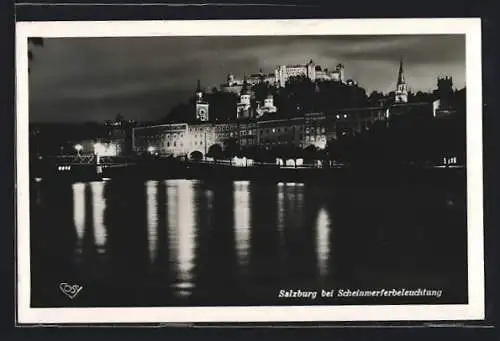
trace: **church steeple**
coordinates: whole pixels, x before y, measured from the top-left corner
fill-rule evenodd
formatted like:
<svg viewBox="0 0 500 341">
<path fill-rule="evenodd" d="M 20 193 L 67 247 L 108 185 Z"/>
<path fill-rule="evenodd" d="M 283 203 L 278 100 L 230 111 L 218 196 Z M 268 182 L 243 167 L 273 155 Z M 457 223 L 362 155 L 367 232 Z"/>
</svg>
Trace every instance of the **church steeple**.
<svg viewBox="0 0 500 341">
<path fill-rule="evenodd" d="M 399 70 L 398 74 L 397 85 L 395 93 L 395 103 L 407 103 L 408 101 L 408 92 L 407 85 L 405 79 L 403 65 L 403 60 L 401 57 L 400 61 Z"/>
<path fill-rule="evenodd" d="M 403 60 L 401 57 L 400 62 L 398 77 L 398 85 L 401 84 L 405 83 L 404 73 L 403 66 Z"/>
<path fill-rule="evenodd" d="M 247 79 L 246 75 L 244 75 L 243 85 L 242 86 L 241 95 L 248 94 L 249 92 L 248 82 Z"/>
<path fill-rule="evenodd" d="M 209 103 L 203 100 L 203 91 L 201 87 L 201 83 L 200 80 L 197 80 L 196 97 L 196 119 L 199 121 L 208 121 L 209 119 Z"/>
<path fill-rule="evenodd" d="M 199 79 L 197 80 L 196 97 L 197 102 L 202 102 L 203 98 L 203 92 L 201 88 L 201 83 Z"/>
</svg>

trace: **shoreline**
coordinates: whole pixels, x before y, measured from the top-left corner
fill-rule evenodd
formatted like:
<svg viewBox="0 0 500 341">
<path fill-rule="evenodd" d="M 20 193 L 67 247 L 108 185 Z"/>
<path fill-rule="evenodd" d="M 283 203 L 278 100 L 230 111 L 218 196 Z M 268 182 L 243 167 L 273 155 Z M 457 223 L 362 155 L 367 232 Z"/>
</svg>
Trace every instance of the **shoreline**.
<svg viewBox="0 0 500 341">
<path fill-rule="evenodd" d="M 466 182 L 466 167 L 447 168 L 400 166 L 389 167 L 376 165 L 335 167 L 330 168 L 294 167 L 280 167 L 272 165 L 241 167 L 224 164 L 169 161 L 152 161 L 125 165 L 104 166 L 100 174 L 96 173 L 97 165 L 74 165 L 60 172 L 57 165 L 45 165 L 45 167 L 32 167 L 30 176 L 31 180 L 39 181 L 44 180 L 78 182 L 84 181 L 123 180 L 139 179 L 145 180 L 182 179 L 190 180 L 225 181 L 287 182 L 306 183 L 312 182 L 327 183 L 406 183 L 404 182 L 414 183 L 444 185 L 448 183 Z"/>
</svg>

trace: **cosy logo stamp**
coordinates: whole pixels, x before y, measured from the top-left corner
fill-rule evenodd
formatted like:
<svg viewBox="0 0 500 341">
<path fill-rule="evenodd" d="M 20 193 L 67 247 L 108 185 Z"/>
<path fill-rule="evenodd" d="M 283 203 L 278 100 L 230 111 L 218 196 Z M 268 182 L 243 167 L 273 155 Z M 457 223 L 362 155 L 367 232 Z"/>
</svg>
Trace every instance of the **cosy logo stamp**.
<svg viewBox="0 0 500 341">
<path fill-rule="evenodd" d="M 70 284 L 63 282 L 64 283 L 60 283 L 59 288 L 63 294 L 64 294 L 71 299 L 74 299 L 80 292 L 83 288 L 82 286 L 75 284 Z"/>
</svg>

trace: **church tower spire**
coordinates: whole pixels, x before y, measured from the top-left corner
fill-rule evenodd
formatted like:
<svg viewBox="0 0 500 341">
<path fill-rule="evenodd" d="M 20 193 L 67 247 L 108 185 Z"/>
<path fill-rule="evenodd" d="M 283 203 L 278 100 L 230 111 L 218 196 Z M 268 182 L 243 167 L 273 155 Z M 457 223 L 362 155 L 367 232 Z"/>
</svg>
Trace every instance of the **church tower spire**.
<svg viewBox="0 0 500 341">
<path fill-rule="evenodd" d="M 403 64 L 403 58 L 401 58 L 400 61 L 396 90 L 395 95 L 395 102 L 398 103 L 407 103 L 408 99 L 408 92 L 407 85 L 405 80 Z"/>
<path fill-rule="evenodd" d="M 200 80 L 197 81 L 196 96 L 196 119 L 199 121 L 208 121 L 209 119 L 209 103 L 204 100 L 203 97 L 203 91 L 201 88 L 201 84 Z"/>
<path fill-rule="evenodd" d="M 401 57 L 400 62 L 398 77 L 398 84 L 406 83 L 405 82 L 403 66 L 403 60 Z"/>
<path fill-rule="evenodd" d="M 203 100 L 203 92 L 201 88 L 201 83 L 199 79 L 197 81 L 196 94 L 196 98 L 197 102 L 202 102 Z"/>
</svg>

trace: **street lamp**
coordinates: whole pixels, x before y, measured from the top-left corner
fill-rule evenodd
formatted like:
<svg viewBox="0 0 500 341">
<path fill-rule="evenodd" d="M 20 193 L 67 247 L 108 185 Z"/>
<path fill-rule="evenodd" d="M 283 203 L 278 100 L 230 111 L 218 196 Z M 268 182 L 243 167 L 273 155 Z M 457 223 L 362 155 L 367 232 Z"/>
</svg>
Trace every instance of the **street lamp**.
<svg viewBox="0 0 500 341">
<path fill-rule="evenodd" d="M 74 147 L 74 148 L 77 152 L 77 155 L 80 156 L 80 153 L 83 148 L 84 147 L 80 144 L 76 144 Z"/>
</svg>

